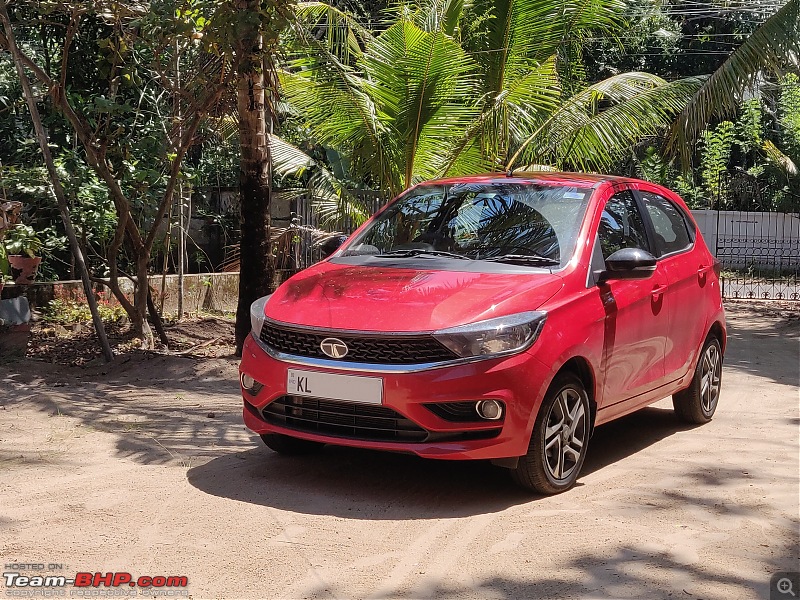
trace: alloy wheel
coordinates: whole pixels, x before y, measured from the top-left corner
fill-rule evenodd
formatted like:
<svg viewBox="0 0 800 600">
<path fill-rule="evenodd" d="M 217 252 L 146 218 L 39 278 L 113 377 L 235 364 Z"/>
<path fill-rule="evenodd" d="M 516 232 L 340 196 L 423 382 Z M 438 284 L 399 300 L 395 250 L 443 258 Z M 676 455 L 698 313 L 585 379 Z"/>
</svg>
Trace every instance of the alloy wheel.
<svg viewBox="0 0 800 600">
<path fill-rule="evenodd" d="M 546 423 L 544 446 L 545 464 L 550 476 L 556 480 L 565 480 L 570 478 L 575 470 L 581 463 L 581 457 L 586 445 L 588 432 L 586 413 L 583 400 L 579 391 L 570 387 L 563 389 L 551 407 Z"/>
<path fill-rule="evenodd" d="M 721 373 L 721 365 L 722 363 L 718 347 L 714 344 L 709 344 L 702 358 L 701 384 L 700 395 L 702 409 L 707 414 L 713 414 L 719 397 Z"/>
</svg>

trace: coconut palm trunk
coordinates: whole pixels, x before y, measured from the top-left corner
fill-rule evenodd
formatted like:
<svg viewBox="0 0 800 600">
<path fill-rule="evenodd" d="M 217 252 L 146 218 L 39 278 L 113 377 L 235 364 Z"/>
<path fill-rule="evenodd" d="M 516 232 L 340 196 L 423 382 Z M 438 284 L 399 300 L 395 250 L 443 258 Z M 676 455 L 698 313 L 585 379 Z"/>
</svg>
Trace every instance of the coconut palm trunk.
<svg viewBox="0 0 800 600">
<path fill-rule="evenodd" d="M 239 295 L 235 331 L 237 356 L 241 354 L 243 344 L 250 330 L 249 308 L 252 302 L 271 291 L 274 268 L 270 244 L 270 213 L 272 185 L 270 152 L 267 137 L 270 119 L 267 101 L 265 70 L 260 60 L 248 60 L 249 68 L 240 73 L 237 83 L 237 101 L 239 117 L 240 156 L 240 176 L 239 185 L 241 226 Z M 244 47 L 251 47 L 255 56 L 261 45 L 260 38 L 243 42 Z"/>
</svg>

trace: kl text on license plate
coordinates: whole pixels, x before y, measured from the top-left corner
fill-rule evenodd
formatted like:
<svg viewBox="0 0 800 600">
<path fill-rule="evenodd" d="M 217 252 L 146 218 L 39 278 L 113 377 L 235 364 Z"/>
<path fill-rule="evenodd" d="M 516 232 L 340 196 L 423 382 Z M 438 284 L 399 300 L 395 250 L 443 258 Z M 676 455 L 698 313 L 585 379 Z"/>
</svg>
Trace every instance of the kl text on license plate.
<svg viewBox="0 0 800 600">
<path fill-rule="evenodd" d="M 383 378 L 335 374 L 293 369 L 289 369 L 287 375 L 287 393 L 292 395 L 313 397 L 325 399 L 374 404 L 381 404 L 383 393 Z"/>
</svg>

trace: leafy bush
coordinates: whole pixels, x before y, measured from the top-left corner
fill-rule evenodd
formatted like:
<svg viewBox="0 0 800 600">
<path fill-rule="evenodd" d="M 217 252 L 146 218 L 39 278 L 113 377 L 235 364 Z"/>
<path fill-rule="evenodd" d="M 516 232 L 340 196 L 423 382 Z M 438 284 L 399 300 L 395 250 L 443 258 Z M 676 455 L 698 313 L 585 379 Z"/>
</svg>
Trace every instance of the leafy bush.
<svg viewBox="0 0 800 600">
<path fill-rule="evenodd" d="M 3 242 L 6 251 L 8 255 L 25 255 L 31 258 L 35 257 L 42 247 L 42 242 L 32 227 L 21 224 L 17 224 L 6 231 Z"/>
<path fill-rule="evenodd" d="M 71 300 L 53 299 L 43 311 L 43 320 L 49 322 L 65 325 L 88 322 L 92 320 L 91 312 L 87 303 Z M 98 302 L 98 310 L 103 322 L 115 322 L 127 316 L 123 308 L 117 304 L 111 304 L 100 295 Z"/>
</svg>

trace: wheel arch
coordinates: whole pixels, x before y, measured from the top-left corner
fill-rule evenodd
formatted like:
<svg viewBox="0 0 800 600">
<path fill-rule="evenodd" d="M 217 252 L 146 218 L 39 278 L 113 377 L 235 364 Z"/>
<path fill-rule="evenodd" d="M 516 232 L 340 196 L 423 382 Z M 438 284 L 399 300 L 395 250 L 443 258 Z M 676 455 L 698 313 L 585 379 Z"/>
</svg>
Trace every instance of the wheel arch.
<svg viewBox="0 0 800 600">
<path fill-rule="evenodd" d="M 597 386 L 595 374 L 590 362 L 584 356 L 574 356 L 562 364 L 556 373 L 555 376 L 563 372 L 569 372 L 578 377 L 586 390 L 589 401 L 591 412 L 591 423 L 590 436 L 593 432 L 597 413 Z"/>
<path fill-rule="evenodd" d="M 716 320 L 711 326 L 705 339 L 708 340 L 709 337 L 715 337 L 719 341 L 723 355 L 725 354 L 726 344 L 727 338 L 725 329 L 720 321 Z"/>
</svg>

